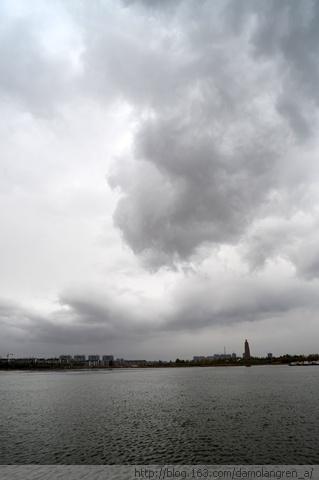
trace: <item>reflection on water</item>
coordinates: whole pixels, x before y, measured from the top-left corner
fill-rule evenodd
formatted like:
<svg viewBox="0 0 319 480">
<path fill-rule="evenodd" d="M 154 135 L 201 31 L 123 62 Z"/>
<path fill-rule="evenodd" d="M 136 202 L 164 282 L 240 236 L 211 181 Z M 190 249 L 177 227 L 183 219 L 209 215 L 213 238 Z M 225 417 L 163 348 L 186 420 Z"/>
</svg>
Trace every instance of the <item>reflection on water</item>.
<svg viewBox="0 0 319 480">
<path fill-rule="evenodd" d="M 261 367 L 152 369 L 138 369 L 105 371 L 39 372 L 0 372 L 0 464 L 161 464 L 319 464 L 319 367 L 265 366 Z"/>
</svg>

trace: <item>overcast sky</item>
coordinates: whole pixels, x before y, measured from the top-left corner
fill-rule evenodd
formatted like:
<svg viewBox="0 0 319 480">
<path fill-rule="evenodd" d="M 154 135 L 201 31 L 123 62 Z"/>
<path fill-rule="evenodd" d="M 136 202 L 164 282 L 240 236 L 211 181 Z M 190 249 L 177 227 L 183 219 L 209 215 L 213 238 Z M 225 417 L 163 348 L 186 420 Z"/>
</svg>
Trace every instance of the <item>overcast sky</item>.
<svg viewBox="0 0 319 480">
<path fill-rule="evenodd" d="M 97 353 L 129 358 L 176 359 L 227 351 L 242 354 L 244 338 L 250 339 L 252 354 L 319 352 L 319 140 L 318 136 L 319 80 L 319 2 L 307 0 L 214 0 L 139 0 L 48 1 L 1 0 L 0 13 L 0 354 L 33 355 Z"/>
</svg>

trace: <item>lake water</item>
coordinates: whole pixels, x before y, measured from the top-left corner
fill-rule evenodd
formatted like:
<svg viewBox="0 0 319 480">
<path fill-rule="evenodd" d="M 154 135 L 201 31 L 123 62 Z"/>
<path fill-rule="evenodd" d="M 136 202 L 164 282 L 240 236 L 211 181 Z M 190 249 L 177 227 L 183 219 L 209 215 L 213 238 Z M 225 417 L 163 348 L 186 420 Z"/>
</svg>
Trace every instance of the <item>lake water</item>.
<svg viewBox="0 0 319 480">
<path fill-rule="evenodd" d="M 204 464 L 319 464 L 319 367 L 264 366 L 256 367 L 144 369 L 54 372 L 0 372 L 0 464 Z"/>
</svg>

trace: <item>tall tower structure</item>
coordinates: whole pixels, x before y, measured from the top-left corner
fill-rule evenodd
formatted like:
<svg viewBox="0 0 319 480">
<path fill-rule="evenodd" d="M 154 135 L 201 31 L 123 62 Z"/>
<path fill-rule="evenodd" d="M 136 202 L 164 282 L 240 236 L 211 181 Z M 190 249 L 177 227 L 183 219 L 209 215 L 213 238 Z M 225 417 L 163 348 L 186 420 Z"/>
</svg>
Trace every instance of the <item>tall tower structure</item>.
<svg viewBox="0 0 319 480">
<path fill-rule="evenodd" d="M 246 338 L 244 345 L 244 358 L 246 362 L 250 361 L 250 349 L 249 344 Z"/>
</svg>

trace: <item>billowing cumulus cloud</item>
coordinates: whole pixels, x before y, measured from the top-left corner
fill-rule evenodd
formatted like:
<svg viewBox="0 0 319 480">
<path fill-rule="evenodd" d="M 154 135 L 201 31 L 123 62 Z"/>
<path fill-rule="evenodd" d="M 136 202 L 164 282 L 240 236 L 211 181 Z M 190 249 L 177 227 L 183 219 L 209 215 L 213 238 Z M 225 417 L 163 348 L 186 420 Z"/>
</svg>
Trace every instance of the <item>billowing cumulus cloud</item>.
<svg viewBox="0 0 319 480">
<path fill-rule="evenodd" d="M 206 3 L 195 12 L 196 21 L 185 14 L 185 8 L 180 7 L 168 21 L 171 34 L 168 47 L 166 37 L 129 52 L 131 59 L 135 58 L 134 66 L 127 66 L 129 73 L 123 77 L 129 82 L 127 97 L 146 112 L 141 117 L 135 139 L 134 164 L 131 182 L 123 184 L 121 180 L 126 164 L 119 166 L 117 176 L 110 181 L 121 187 L 124 195 L 120 201 L 114 216 L 115 222 L 134 252 L 140 255 L 152 266 L 171 265 L 192 255 L 202 243 L 238 243 L 254 220 L 267 216 L 276 206 L 278 197 L 285 197 L 298 188 L 300 197 L 307 194 L 305 179 L 310 170 L 314 173 L 312 156 L 302 152 L 302 159 L 296 159 L 296 146 L 300 140 L 307 140 L 316 121 L 315 97 L 305 80 L 310 76 L 315 84 L 316 68 L 308 54 L 307 65 L 301 52 L 296 51 L 297 58 L 293 57 L 294 49 L 288 47 L 298 32 L 304 51 L 311 45 L 316 8 L 296 6 L 296 11 L 289 3 L 280 7 L 280 17 L 286 28 L 286 34 L 272 25 L 276 6 L 256 8 L 248 3 L 242 3 L 241 28 L 232 28 L 233 16 L 239 7 L 229 3 L 210 6 Z M 141 57 L 149 55 L 153 59 L 160 55 L 158 68 L 150 62 L 141 63 Z M 159 15 L 150 17 L 157 27 L 164 19 Z M 151 95 L 147 83 L 152 77 L 157 72 Z M 294 22 L 301 8 L 302 12 L 297 28 Z M 134 81 L 129 80 L 133 70 L 137 85 L 134 92 Z M 142 84 L 144 95 L 135 97 Z M 302 202 L 293 207 L 304 209 Z M 289 205 L 284 215 L 290 215 Z M 303 108 L 307 113 L 307 120 L 303 115 Z"/>
<path fill-rule="evenodd" d="M 131 0 L 92 3 L 19 1 L 1 3 L 0 49 L 1 155 L 0 196 L 0 239 L 1 287 L 0 320 L 4 338 L 1 349 L 50 352 L 104 350 L 131 354 L 160 355 L 159 342 L 164 356 L 174 355 L 174 351 L 192 353 L 192 334 L 202 343 L 240 337 L 240 325 L 258 338 L 268 334 L 267 321 L 286 337 L 289 320 L 296 335 L 289 342 L 293 349 L 300 339 L 298 323 L 306 320 L 316 334 L 315 321 L 318 309 L 317 290 L 319 274 L 318 226 L 319 222 L 318 119 L 318 34 L 319 8 L 316 2 L 231 0 L 174 2 Z M 309 337 L 303 348 L 313 348 Z M 275 333 L 272 340 L 279 346 Z"/>
</svg>

